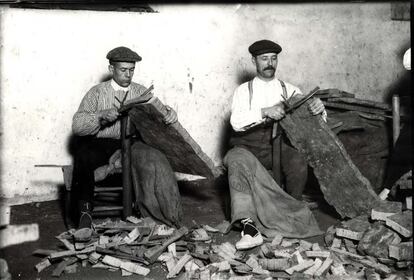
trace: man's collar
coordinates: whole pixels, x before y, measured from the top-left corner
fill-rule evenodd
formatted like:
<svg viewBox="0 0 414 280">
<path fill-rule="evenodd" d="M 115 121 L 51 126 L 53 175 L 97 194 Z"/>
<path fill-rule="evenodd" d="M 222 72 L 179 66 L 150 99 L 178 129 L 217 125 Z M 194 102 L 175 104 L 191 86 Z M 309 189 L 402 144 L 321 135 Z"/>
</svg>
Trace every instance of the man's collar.
<svg viewBox="0 0 414 280">
<path fill-rule="evenodd" d="M 122 87 L 118 84 L 112 79 L 111 80 L 111 84 L 112 88 L 116 91 L 129 91 L 130 89 L 130 85 L 127 87 Z"/>
<path fill-rule="evenodd" d="M 257 76 L 255 76 L 254 80 L 255 78 L 255 80 L 260 82 L 261 83 L 267 84 L 268 83 L 273 82 L 278 80 L 275 75 L 272 80 L 266 81 L 261 79 Z"/>
</svg>

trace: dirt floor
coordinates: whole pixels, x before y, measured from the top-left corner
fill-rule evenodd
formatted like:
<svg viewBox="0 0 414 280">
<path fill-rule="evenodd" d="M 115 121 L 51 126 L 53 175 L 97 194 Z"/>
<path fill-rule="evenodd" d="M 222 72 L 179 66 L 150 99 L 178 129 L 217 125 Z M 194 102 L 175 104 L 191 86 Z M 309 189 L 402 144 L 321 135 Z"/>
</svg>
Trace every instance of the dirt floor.
<svg viewBox="0 0 414 280">
<path fill-rule="evenodd" d="M 0 257 L 7 260 L 12 279 L 57 279 L 51 275 L 55 265 L 51 266 L 38 274 L 34 266 L 41 261 L 40 257 L 32 255 L 32 252 L 39 248 L 46 249 L 57 249 L 61 243 L 54 237 L 67 230 L 64 223 L 63 214 L 63 204 L 60 200 L 47 202 L 26 204 L 12 207 L 11 224 L 39 223 L 40 232 L 40 239 L 37 241 L 13 246 L 3 249 L 0 254 Z M 182 195 L 184 212 L 185 213 L 184 224 L 188 227 L 192 227 L 194 223 L 214 226 L 220 223 L 227 218 L 228 209 L 227 205 L 228 197 L 227 189 L 219 186 L 208 186 L 201 184 L 188 184 L 180 186 L 180 191 Z M 73 274 L 63 274 L 59 279 L 165 279 L 167 274 L 165 269 L 159 263 L 150 267 L 151 271 L 146 277 L 134 275 L 126 277 L 122 277 L 120 271 L 115 272 L 111 272 L 101 269 L 93 269 L 89 266 L 84 268 L 80 267 L 77 273 Z M 322 204 L 319 209 L 313 210 L 322 230 L 326 230 L 329 226 L 339 222 L 338 217 L 327 204 Z M 240 238 L 240 232 L 233 230 L 225 235 L 218 233 L 212 235 L 213 242 L 219 244 L 227 241 L 233 244 Z M 322 235 L 308 240 L 314 242 L 323 243 Z"/>
</svg>

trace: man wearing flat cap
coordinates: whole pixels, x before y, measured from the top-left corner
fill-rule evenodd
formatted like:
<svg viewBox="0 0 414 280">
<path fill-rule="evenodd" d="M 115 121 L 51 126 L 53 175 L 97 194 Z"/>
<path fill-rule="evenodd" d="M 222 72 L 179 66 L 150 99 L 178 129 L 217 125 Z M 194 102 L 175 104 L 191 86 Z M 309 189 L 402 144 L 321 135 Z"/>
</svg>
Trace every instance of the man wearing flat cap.
<svg viewBox="0 0 414 280">
<path fill-rule="evenodd" d="M 112 172 L 120 164 L 120 121 L 117 107 L 122 99 L 126 101 L 141 96 L 147 88 L 132 81 L 136 62 L 143 60 L 137 53 L 126 47 L 118 47 L 108 52 L 106 57 L 109 61 L 108 69 L 113 79 L 97 84 L 87 92 L 73 117 L 72 128 L 74 134 L 80 137 L 74 155 L 74 166 L 72 184 L 72 191 L 78 204 L 79 228 L 89 228 L 92 224 L 91 214 L 93 203 L 93 193 L 96 174 L 95 170 L 99 167 L 107 165 Z M 132 145 L 131 150 L 133 182 L 136 193 L 141 192 L 136 202 L 143 214 L 154 218 L 169 225 L 178 225 L 182 216 L 181 203 L 177 183 L 172 170 L 165 156 L 159 151 L 147 145 L 138 139 Z M 177 121 L 177 116 L 174 110 L 167 106 L 169 112 L 163 121 L 167 124 L 171 124 Z M 163 175 L 161 179 L 155 180 L 155 172 Z M 175 211 L 170 211 L 166 208 L 173 203 Z M 154 197 L 161 193 L 164 195 L 158 197 Z"/>
<path fill-rule="evenodd" d="M 224 162 L 228 169 L 229 185 L 230 186 L 232 223 L 242 225 L 242 238 L 236 244 L 236 248 L 240 250 L 251 248 L 263 244 L 262 233 L 269 237 L 277 235 L 294 238 L 302 238 L 317 235 L 321 233 L 311 211 L 302 200 L 302 195 L 307 179 L 307 163 L 305 159 L 289 142 L 277 122 L 285 116 L 284 100 L 288 100 L 293 96 L 302 94 L 300 89 L 287 82 L 278 79 L 275 75 L 278 62 L 278 55 L 282 50 L 281 46 L 271 40 L 262 40 L 254 43 L 248 49 L 252 57 L 252 61 L 256 68 L 256 77 L 252 80 L 241 85 L 236 89 L 233 97 L 230 122 L 233 129 L 233 134 L 230 141 L 231 150 L 225 155 Z M 318 99 L 313 99 L 308 108 L 313 115 L 326 114 L 323 103 Z M 283 174 L 286 192 L 281 188 L 282 184 L 281 179 Z"/>
</svg>

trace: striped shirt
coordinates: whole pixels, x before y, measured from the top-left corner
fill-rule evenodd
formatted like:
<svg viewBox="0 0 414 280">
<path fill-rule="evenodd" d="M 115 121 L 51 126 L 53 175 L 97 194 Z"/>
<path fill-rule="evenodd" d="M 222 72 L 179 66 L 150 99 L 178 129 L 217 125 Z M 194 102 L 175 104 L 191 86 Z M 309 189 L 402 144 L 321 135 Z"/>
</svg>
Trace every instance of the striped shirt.
<svg viewBox="0 0 414 280">
<path fill-rule="evenodd" d="M 122 88 L 112 80 L 110 80 L 99 84 L 91 88 L 86 94 L 82 100 L 77 112 L 73 115 L 72 128 L 74 134 L 79 136 L 94 135 L 98 138 L 107 138 L 120 139 L 120 121 L 119 119 L 109 125 L 103 126 L 100 123 L 98 117 L 98 112 L 102 110 L 115 108 L 114 104 L 119 107 L 119 103 L 115 97 L 122 101 L 126 93 L 129 90 L 126 100 L 129 100 L 140 96 L 146 89 L 145 87 L 139 84 L 132 82 L 128 88 Z"/>
</svg>

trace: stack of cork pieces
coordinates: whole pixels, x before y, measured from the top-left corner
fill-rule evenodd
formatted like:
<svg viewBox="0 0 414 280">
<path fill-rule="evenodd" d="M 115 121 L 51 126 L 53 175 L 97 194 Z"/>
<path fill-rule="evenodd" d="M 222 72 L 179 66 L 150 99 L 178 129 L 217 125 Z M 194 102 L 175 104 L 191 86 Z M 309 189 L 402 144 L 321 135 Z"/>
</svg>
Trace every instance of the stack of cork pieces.
<svg viewBox="0 0 414 280">
<path fill-rule="evenodd" d="M 216 236 L 225 233 L 229 225 L 226 221 L 215 227 L 204 225 L 196 225 L 190 229 L 184 227 L 176 229 L 157 224 L 151 219 L 138 219 L 130 216 L 126 222 L 107 220 L 95 225 L 95 229 L 89 239 L 82 242 L 74 241 L 75 231 L 68 231 L 56 236 L 66 250 L 38 250 L 33 253 L 45 257 L 35 266 L 38 272 L 48 268 L 46 272 L 58 277 L 64 273 L 75 273 L 79 271 L 79 266 L 103 269 L 120 273 L 125 276 L 132 275 L 140 275 L 149 277 L 155 263 L 161 263 L 166 271 L 165 278 L 194 279 L 206 280 L 215 279 L 231 279 L 235 280 L 254 279 L 409 279 L 412 272 L 412 224 L 411 213 L 395 209 L 374 209 L 371 217 L 361 216 L 329 228 L 325 236 L 325 245 L 298 239 L 286 238 L 279 236 L 267 240 L 260 246 L 248 251 L 239 251 L 229 242 L 215 244 Z"/>
</svg>

